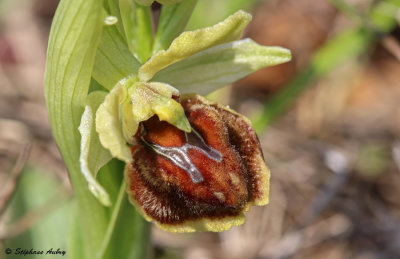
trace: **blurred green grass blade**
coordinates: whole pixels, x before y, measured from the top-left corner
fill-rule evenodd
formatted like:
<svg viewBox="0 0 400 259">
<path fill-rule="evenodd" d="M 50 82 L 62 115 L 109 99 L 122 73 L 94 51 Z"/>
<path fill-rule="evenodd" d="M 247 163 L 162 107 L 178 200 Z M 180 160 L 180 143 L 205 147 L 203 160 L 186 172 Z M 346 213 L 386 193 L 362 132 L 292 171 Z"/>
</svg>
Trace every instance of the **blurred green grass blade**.
<svg viewBox="0 0 400 259">
<path fill-rule="evenodd" d="M 322 47 L 316 52 L 310 65 L 305 69 L 291 82 L 287 85 L 279 92 L 273 96 L 265 103 L 261 112 L 252 118 L 253 125 L 257 133 L 260 134 L 269 124 L 273 120 L 283 113 L 288 107 L 299 95 L 303 90 L 310 86 L 315 79 L 326 74 L 344 62 L 355 58 L 364 53 L 369 45 L 369 42 L 372 38 L 372 34 L 362 29 L 357 29 L 344 32 L 336 37 Z"/>
<path fill-rule="evenodd" d="M 164 50 L 168 48 L 172 41 L 183 32 L 191 15 L 193 10 L 197 3 L 197 0 L 186 0 L 174 5 L 163 5 L 161 11 L 157 27 L 157 29 L 153 45 L 153 54 L 160 50 Z"/>
<path fill-rule="evenodd" d="M 388 0 L 377 3 L 371 11 L 370 20 L 374 25 L 374 29 L 364 23 L 358 28 L 345 31 L 341 33 L 323 46 L 316 52 L 309 66 L 300 73 L 295 79 L 267 101 L 260 112 L 252 117 L 253 125 L 259 135 L 269 125 L 271 121 L 283 113 L 293 102 L 303 90 L 309 86 L 316 79 L 325 75 L 348 60 L 356 59 L 361 55 L 369 50 L 372 45 L 383 35 L 391 30 L 396 24 L 395 16 L 393 16 L 393 9 L 396 10 L 400 7 L 400 0 Z M 387 8 L 389 6 L 392 8 Z"/>
<path fill-rule="evenodd" d="M 322 76 L 326 74 L 330 71 L 342 64 L 346 61 L 356 58 L 360 55 L 365 52 L 373 39 L 373 33 L 363 28 L 347 31 L 343 32 L 327 43 L 316 52 L 312 61 L 311 62 L 311 66 L 314 71 L 316 76 Z"/>
<path fill-rule="evenodd" d="M 286 110 L 288 105 L 294 101 L 300 92 L 304 90 L 310 83 L 316 74 L 313 68 L 309 67 L 301 73 L 289 84 L 282 90 L 267 101 L 260 112 L 255 114 L 251 118 L 252 124 L 257 133 L 257 134 L 261 134 L 264 130 L 270 123 L 274 119 L 280 115 Z"/>
<path fill-rule="evenodd" d="M 140 63 L 130 52 L 128 48 L 125 44 L 122 37 L 119 33 L 115 26 L 104 26 L 101 38 L 96 55 L 92 76 L 98 83 L 107 89 L 110 90 L 116 85 L 118 81 L 127 76 L 137 74 Z"/>
<path fill-rule="evenodd" d="M 69 213 L 70 215 L 69 223 L 69 227 L 67 245 L 68 250 L 67 251 L 67 258 L 84 258 L 85 256 L 85 250 L 83 246 L 84 243 L 82 231 L 84 228 L 81 224 L 79 217 L 80 213 L 79 212 L 79 203 L 75 200 L 76 201 L 71 204 L 71 209 Z"/>
<path fill-rule="evenodd" d="M 345 14 L 351 18 L 355 19 L 361 22 L 363 19 L 363 18 L 356 8 L 355 8 L 347 2 L 343 0 L 326 0 L 331 4 L 337 9 L 344 14 Z"/>
<path fill-rule="evenodd" d="M 386 27 L 393 23 L 396 18 L 398 12 L 399 4 L 399 0 L 392 0 L 382 1 L 378 3 L 369 11 L 369 15 L 362 13 L 349 3 L 343 0 L 328 0 L 331 4 L 341 12 L 345 14 L 358 22 L 360 26 L 363 26 L 372 31 L 375 31 L 377 34 L 386 32 Z M 379 31 L 382 29 L 384 31 Z"/>
<path fill-rule="evenodd" d="M 150 57 L 152 53 L 153 36 L 152 27 L 152 19 L 151 8 L 147 6 L 143 6 L 135 3 L 134 0 L 119 0 L 120 9 L 121 17 L 123 25 L 125 31 L 125 35 L 128 43 L 128 47 L 132 54 L 142 63 L 146 62 Z"/>
<path fill-rule="evenodd" d="M 186 30 L 193 30 L 210 26 L 217 23 L 222 20 L 226 17 L 234 13 L 239 10 L 249 11 L 259 0 L 204 0 L 200 0 L 196 6 L 188 22 Z M 206 14 L 206 19 L 204 18 Z"/>
<path fill-rule="evenodd" d="M 54 137 L 62 154 L 69 171 L 74 190 L 79 202 L 80 214 L 79 218 L 85 229 L 82 233 L 85 250 L 85 258 L 94 258 L 95 253 L 102 241 L 107 223 L 106 210 L 93 196 L 87 188 L 87 184 L 80 172 L 79 159 L 80 136 L 78 130 L 80 119 L 89 87 L 96 49 L 100 39 L 104 16 L 102 2 L 97 0 L 76 0 L 72 1 L 62 0 L 58 7 L 53 22 L 50 34 L 46 65 L 45 82 L 45 97 Z"/>
<path fill-rule="evenodd" d="M 384 33 L 388 32 L 390 28 L 392 28 L 394 24 L 398 22 L 397 18 L 398 16 L 400 5 L 400 0 L 387 0 L 385 1 L 381 1 L 376 4 L 371 10 L 369 16 L 372 22 L 376 27 L 379 30 L 383 33 Z"/>
<path fill-rule="evenodd" d="M 49 174 L 34 168 L 29 168 L 21 174 L 20 180 L 10 204 L 10 222 L 8 223 L 9 229 L 20 229 L 24 223 L 20 221 L 25 217 L 25 224 L 29 219 L 33 224 L 27 231 L 16 237 L 6 242 L 5 245 L 15 251 L 16 248 L 26 249 L 43 250 L 45 254 L 51 247 L 54 251 L 58 249 L 67 251 L 66 237 L 68 230 L 68 225 L 70 218 L 69 212 L 72 204 L 68 199 L 68 195 L 61 182 Z M 32 255 L 24 257 L 35 258 L 43 258 L 43 255 Z M 11 254 L 5 258 L 17 258 L 18 256 Z M 19 226 L 14 225 L 19 223 Z"/>
</svg>

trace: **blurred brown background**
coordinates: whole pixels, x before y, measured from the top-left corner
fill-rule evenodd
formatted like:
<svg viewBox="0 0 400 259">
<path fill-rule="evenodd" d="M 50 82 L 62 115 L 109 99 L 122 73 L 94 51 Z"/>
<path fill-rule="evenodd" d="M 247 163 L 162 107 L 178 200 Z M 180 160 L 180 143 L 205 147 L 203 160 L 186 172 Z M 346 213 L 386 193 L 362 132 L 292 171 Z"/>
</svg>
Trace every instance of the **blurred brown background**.
<svg viewBox="0 0 400 259">
<path fill-rule="evenodd" d="M 400 104 L 400 12 L 388 3 L 385 10 L 397 20 L 397 24 L 386 34 L 375 33 L 366 50 L 303 84 L 301 93 L 259 134 L 266 161 L 272 171 L 270 205 L 263 207 L 253 207 L 247 215 L 245 225 L 221 233 L 172 234 L 153 228 L 153 239 L 156 258 L 375 258 L 400 258 Z M 39 236 L 40 228 L 62 220 L 54 226 L 61 228 L 54 233 L 66 250 L 63 226 L 67 225 L 69 208 L 72 192 L 65 167 L 51 135 L 43 94 L 43 79 L 48 32 L 57 3 L 53 0 L 4 1 L 0 3 L 0 258 L 4 257 L 3 249 L 11 242 L 34 246 L 40 244 L 26 243 L 26 235 Z M 262 113 L 262 107 L 299 77 L 321 48 L 328 45 L 333 38 L 364 23 L 368 14 L 379 1 L 361 0 L 336 1 L 316 0 L 261 0 L 257 1 L 222 1 L 218 3 L 220 20 L 232 9 L 245 8 L 255 15 L 253 21 L 247 29 L 245 35 L 264 45 L 279 45 L 292 50 L 293 60 L 289 63 L 261 70 L 242 80 L 222 94 L 213 96 L 251 118 L 255 114 Z M 191 24 L 192 28 L 207 25 L 207 21 L 202 22 L 198 17 L 205 17 L 201 10 L 212 2 L 200 0 L 201 4 Z M 52 190 L 41 192 L 40 183 L 53 186 Z M 39 202 L 29 203 L 32 199 L 23 199 L 37 194 Z M 344 2 L 350 11 L 339 7 Z"/>
</svg>

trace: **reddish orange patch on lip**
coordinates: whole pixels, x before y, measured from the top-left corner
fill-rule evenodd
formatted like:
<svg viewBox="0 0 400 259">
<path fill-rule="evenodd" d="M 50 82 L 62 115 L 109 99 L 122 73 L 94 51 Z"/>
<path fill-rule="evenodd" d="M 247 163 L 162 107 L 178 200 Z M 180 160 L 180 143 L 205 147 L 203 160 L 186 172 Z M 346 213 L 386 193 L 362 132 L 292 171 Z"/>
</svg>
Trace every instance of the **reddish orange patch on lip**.
<svg viewBox="0 0 400 259">
<path fill-rule="evenodd" d="M 131 147 L 133 162 L 126 167 L 126 178 L 129 184 L 128 191 L 131 201 L 145 216 L 148 220 L 152 220 L 165 229 L 172 231 L 188 231 L 201 230 L 220 231 L 243 222 L 234 219 L 243 218 L 243 212 L 251 205 L 265 205 L 268 201 L 268 185 L 269 173 L 264 163 L 258 140 L 248 121 L 242 116 L 232 111 L 210 102 L 199 96 L 190 96 L 182 98 L 181 103 L 194 131 L 188 135 L 173 126 L 154 117 L 142 124 L 143 131 L 136 136 L 138 142 Z M 201 177 L 197 176 L 186 167 L 179 164 L 183 153 L 193 168 L 198 170 Z M 225 225 L 218 229 L 218 222 Z M 177 154 L 176 161 L 171 157 Z"/>
</svg>

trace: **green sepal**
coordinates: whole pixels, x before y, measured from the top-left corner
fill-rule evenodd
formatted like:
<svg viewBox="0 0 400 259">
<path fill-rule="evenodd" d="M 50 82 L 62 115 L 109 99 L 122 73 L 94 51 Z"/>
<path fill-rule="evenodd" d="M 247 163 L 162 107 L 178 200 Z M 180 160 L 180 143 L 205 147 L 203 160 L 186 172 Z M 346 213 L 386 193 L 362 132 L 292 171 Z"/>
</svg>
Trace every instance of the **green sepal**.
<svg viewBox="0 0 400 259">
<path fill-rule="evenodd" d="M 139 77 L 140 81 L 148 81 L 153 77 L 155 73 L 168 66 L 190 56 L 208 48 L 239 39 L 245 26 L 251 21 L 251 15 L 243 11 L 238 11 L 221 22 L 213 26 L 193 31 L 184 32 L 171 43 L 170 47 L 166 50 L 162 50 L 153 55 L 150 60 L 145 63 L 139 70 Z"/>
<path fill-rule="evenodd" d="M 123 78 L 128 76 L 137 74 L 138 69 L 140 66 L 140 62 L 131 54 L 122 37 L 115 26 L 104 26 L 100 43 L 96 55 L 95 64 L 93 69 L 92 76 L 95 80 L 107 89 L 110 90 Z"/>
<path fill-rule="evenodd" d="M 95 128 L 95 115 L 99 106 L 104 100 L 107 93 L 102 91 L 94 91 L 88 95 L 84 112 L 81 119 L 81 123 L 78 129 L 81 135 L 80 161 L 81 171 L 87 182 L 89 189 L 98 200 L 105 206 L 110 206 L 111 204 L 110 198 L 107 192 L 96 180 L 96 176 L 100 168 L 110 161 L 112 157 L 107 149 L 102 146 Z"/>
<path fill-rule="evenodd" d="M 272 47 L 262 46 L 249 39 L 242 40 L 216 46 L 198 53 L 163 69 L 154 76 L 153 80 L 167 83 L 173 85 L 182 93 L 197 93 L 205 95 L 219 88 L 232 83 L 245 76 L 262 68 L 287 62 L 291 59 L 291 54 L 289 50 L 281 47 Z"/>
</svg>

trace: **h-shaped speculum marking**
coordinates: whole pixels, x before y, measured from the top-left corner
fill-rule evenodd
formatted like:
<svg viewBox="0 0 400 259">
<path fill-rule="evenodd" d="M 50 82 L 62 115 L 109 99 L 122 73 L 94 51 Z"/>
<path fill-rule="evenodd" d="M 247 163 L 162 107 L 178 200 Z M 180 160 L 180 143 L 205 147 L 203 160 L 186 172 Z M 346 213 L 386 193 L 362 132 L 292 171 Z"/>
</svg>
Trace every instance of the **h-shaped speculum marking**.
<svg viewBox="0 0 400 259">
<path fill-rule="evenodd" d="M 184 133 L 185 135 L 186 143 L 179 147 L 164 147 L 160 145 L 146 141 L 142 135 L 141 139 L 147 146 L 151 148 L 157 153 L 167 158 L 177 166 L 186 171 L 189 175 L 191 179 L 194 183 L 200 183 L 204 181 L 204 177 L 199 170 L 193 163 L 188 155 L 188 150 L 193 149 L 199 151 L 205 155 L 209 158 L 217 162 L 222 162 L 222 156 L 220 152 L 206 144 L 204 140 L 197 131 L 193 130 L 189 133 Z"/>
</svg>

